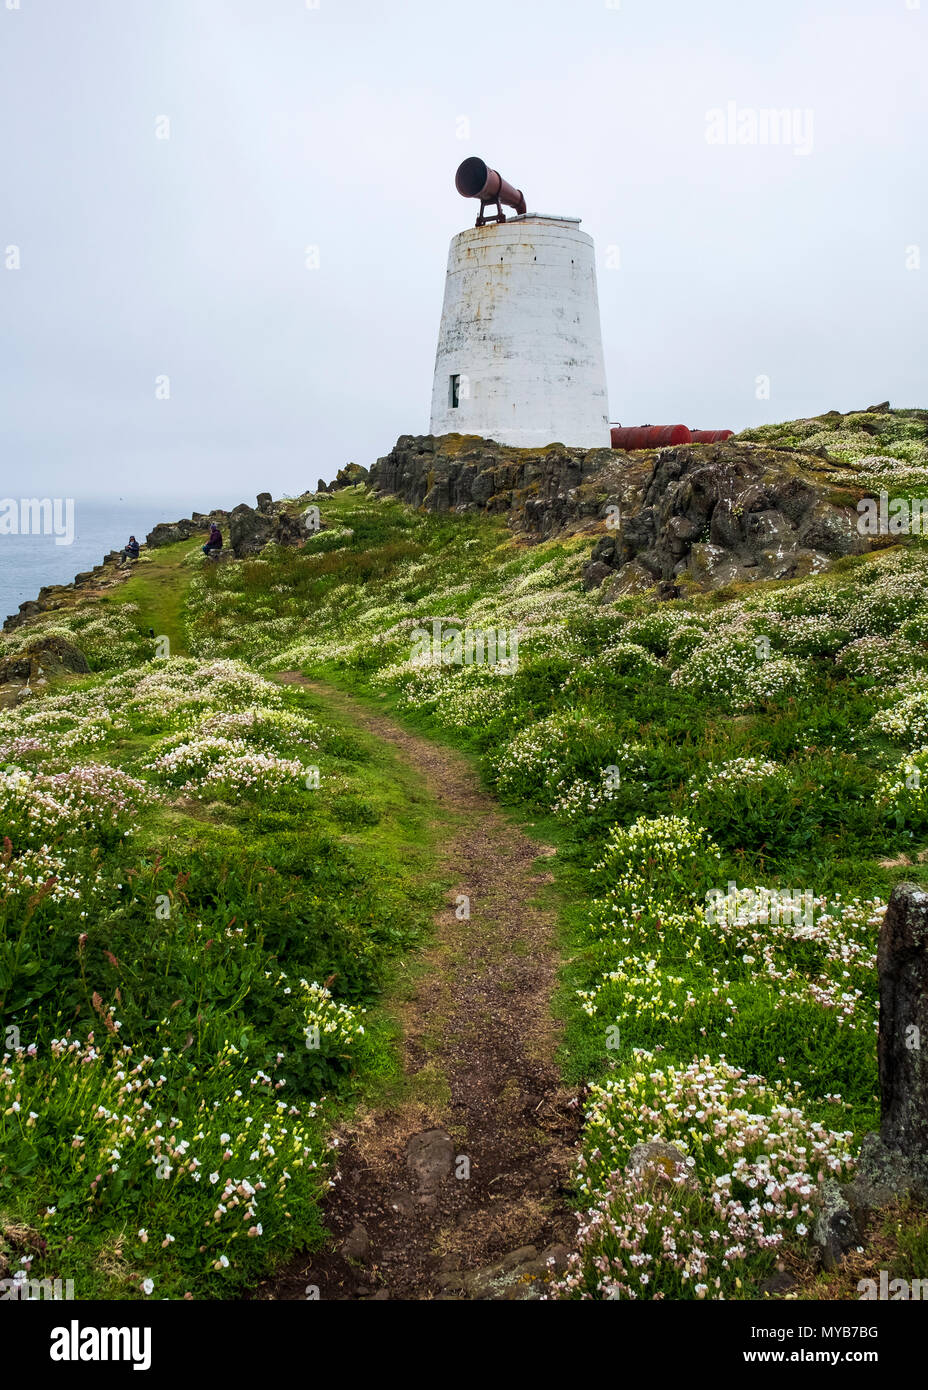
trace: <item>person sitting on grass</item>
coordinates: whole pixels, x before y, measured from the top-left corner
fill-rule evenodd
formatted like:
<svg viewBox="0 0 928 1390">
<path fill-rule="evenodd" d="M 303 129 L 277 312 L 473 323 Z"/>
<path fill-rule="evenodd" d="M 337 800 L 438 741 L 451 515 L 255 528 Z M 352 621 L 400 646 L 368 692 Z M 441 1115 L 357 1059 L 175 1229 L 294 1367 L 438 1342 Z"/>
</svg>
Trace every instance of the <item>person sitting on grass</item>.
<svg viewBox="0 0 928 1390">
<path fill-rule="evenodd" d="M 213 522 L 210 527 L 209 537 L 206 543 L 202 548 L 203 553 L 208 557 L 213 552 L 218 552 L 222 550 L 223 546 L 223 539 L 217 523 Z"/>
<path fill-rule="evenodd" d="M 129 539 L 125 546 L 120 553 L 120 559 L 121 563 L 125 563 L 127 559 L 138 560 L 140 551 L 140 545 L 134 535 L 130 535 Z"/>
</svg>

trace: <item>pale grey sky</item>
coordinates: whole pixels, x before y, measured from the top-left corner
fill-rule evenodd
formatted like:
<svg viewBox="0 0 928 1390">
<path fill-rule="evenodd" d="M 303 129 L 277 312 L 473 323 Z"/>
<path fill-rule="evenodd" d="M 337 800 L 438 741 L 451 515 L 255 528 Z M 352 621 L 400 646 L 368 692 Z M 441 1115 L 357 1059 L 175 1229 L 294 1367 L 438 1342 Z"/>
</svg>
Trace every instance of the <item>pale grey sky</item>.
<svg viewBox="0 0 928 1390">
<path fill-rule="evenodd" d="M 350 459 L 368 465 L 402 433 L 425 433 L 448 241 L 475 217 L 452 183 L 460 159 L 478 153 L 526 193 L 529 210 L 577 215 L 596 241 L 611 419 L 727 428 L 872 403 L 928 406 L 928 205 L 924 157 L 928 100 L 928 0 L 471 0 L 469 4 L 422 0 L 222 0 L 17 0 L 0 0 L 0 430 L 4 492 L 191 495 L 203 503 L 304 490 Z M 790 144 L 710 144 L 707 113 L 733 105 L 745 139 L 763 109 L 797 112 Z M 770 399 L 757 399 L 757 377 L 770 377 Z M 171 398 L 156 399 L 156 378 L 167 376 Z M 309 246 L 318 247 L 318 268 L 306 267 Z"/>
</svg>

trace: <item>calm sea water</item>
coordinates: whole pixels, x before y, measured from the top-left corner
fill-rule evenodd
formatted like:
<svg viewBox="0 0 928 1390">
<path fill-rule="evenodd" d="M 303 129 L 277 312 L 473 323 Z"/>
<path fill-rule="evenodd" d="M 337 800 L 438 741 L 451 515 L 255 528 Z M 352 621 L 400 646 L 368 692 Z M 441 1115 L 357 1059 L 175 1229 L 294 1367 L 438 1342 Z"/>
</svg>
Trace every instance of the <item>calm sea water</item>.
<svg viewBox="0 0 928 1390">
<path fill-rule="evenodd" d="M 70 582 L 78 572 L 87 570 L 100 563 L 108 550 L 121 548 L 132 533 L 144 544 L 145 535 L 160 521 L 173 521 L 191 514 L 193 510 L 206 511 L 209 505 L 236 505 L 227 501 L 204 503 L 168 497 L 167 499 L 105 502 L 98 499 L 74 499 L 74 538 L 71 544 L 57 544 L 53 535 L 0 535 L 0 623 L 6 615 L 15 614 L 21 602 L 36 598 L 42 585 Z"/>
</svg>

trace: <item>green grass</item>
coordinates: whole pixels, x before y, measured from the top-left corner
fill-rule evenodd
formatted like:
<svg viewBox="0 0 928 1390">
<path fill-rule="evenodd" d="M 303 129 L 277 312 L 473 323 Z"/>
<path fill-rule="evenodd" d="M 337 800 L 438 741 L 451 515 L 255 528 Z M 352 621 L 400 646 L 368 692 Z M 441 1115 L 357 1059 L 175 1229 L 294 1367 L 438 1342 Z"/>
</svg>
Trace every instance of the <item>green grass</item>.
<svg viewBox="0 0 928 1390">
<path fill-rule="evenodd" d="M 183 560 L 200 549 L 200 541 L 186 541 L 146 552 L 146 561 L 137 563 L 130 578 L 115 593 L 112 600 L 114 605 L 130 603 L 138 606 L 137 625 L 145 633 L 153 631 L 157 637 L 168 637 L 170 654 L 187 655 L 187 637 L 183 614 L 191 571 L 180 568 Z"/>
<path fill-rule="evenodd" d="M 555 859 L 564 963 L 555 1008 L 566 1024 L 560 1060 L 566 1080 L 608 1087 L 660 1073 L 668 1095 L 697 1055 L 733 1088 L 726 1066 L 765 1077 L 766 1096 L 789 1094 L 807 1126 L 820 1122 L 834 1147 L 877 1123 L 875 942 L 882 901 L 902 877 L 928 884 L 928 793 L 912 775 L 928 737 L 928 705 L 918 703 L 928 660 L 928 553 L 917 541 L 840 563 L 821 576 L 656 604 L 644 597 L 603 606 L 579 584 L 589 539 L 567 537 L 530 545 L 510 536 L 501 518 L 428 516 L 355 487 L 321 499 L 325 530 L 300 550 L 269 547 L 257 558 L 210 567 L 184 561 L 190 544 L 163 550 L 106 608 L 120 614 L 118 659 L 107 666 L 108 629 L 82 625 L 98 669 L 124 669 L 112 707 L 130 706 L 127 728 L 94 719 L 92 703 L 106 704 L 101 676 L 72 687 L 87 700 L 64 731 L 91 761 L 107 760 L 146 782 L 154 757 L 190 736 L 177 721 L 131 711 L 133 685 L 148 668 L 148 627 L 203 664 L 232 658 L 266 674 L 296 667 L 472 757 L 506 809 L 559 851 Z M 226 1105 L 228 1090 L 211 1070 L 229 1042 L 267 1075 L 295 1020 L 274 972 L 330 982 L 335 1000 L 351 1011 L 368 1008 L 366 1033 L 317 1057 L 286 1061 L 296 1089 L 308 1104 L 324 1092 L 331 1107 L 404 1091 L 390 1015 L 377 1007 L 406 977 L 400 967 L 423 933 L 435 900 L 433 808 L 402 762 L 340 714 L 338 696 L 287 689 L 280 708 L 315 722 L 326 796 L 290 787 L 248 796 L 219 781 L 215 799 L 147 805 L 128 844 L 102 839 L 105 889 L 78 957 L 79 907 L 42 900 L 32 909 L 19 966 L 35 961 L 45 992 L 13 1010 L 17 1024 L 45 1037 L 63 1008 L 82 1038 L 91 1019 L 93 985 L 106 1007 L 116 998 L 134 1045 L 151 1051 L 155 1037 L 172 1047 L 174 1094 L 187 1096 L 193 1060 L 209 1093 Z M 466 629 L 520 629 L 518 668 L 505 674 L 464 667 L 413 668 L 414 632 L 438 620 Z M 106 1270 L 116 1230 L 145 1224 L 123 1191 L 108 1213 L 88 1216 L 89 1265 Z M 815 895 L 814 932 L 755 916 L 764 894 L 789 889 Z M 225 1270 L 188 1265 L 209 1297 L 243 1286 L 266 1259 L 251 1243 Z M 277 1214 L 276 1250 L 317 1229 L 318 1188 L 303 1185 L 299 1218 Z M 731 883 L 755 896 L 741 922 L 710 921 L 709 903 Z M 162 889 L 184 909 L 172 939 L 152 931 L 152 906 Z M 885 424 L 883 442 L 911 455 L 921 418 Z M 577 1199 L 621 1213 L 625 1199 L 602 1176 Z M 36 1221 L 45 1189 L 29 1174 L 13 1218 Z M 100 1288 L 128 1288 L 145 1261 L 135 1248 L 131 1274 L 118 1261 Z M 749 1261 L 728 1294 L 742 1297 L 768 1266 Z M 308 759 L 278 726 L 274 756 Z M 628 1152 L 618 1127 L 605 1161 L 619 1170 Z M 203 962 L 205 935 L 225 943 L 221 960 Z M 800 1247 L 795 1216 L 779 1215 L 787 1243 Z M 57 769 L 53 742 L 27 764 Z M 199 753 L 201 774 L 230 752 Z M 132 903 L 116 892 L 117 873 L 132 883 Z M 208 706 L 220 714 L 239 707 L 232 695 Z M 245 922 L 252 945 L 243 952 L 234 934 Z M 17 984 L 23 999 L 38 987 L 30 974 Z M 0 738 L 26 730 L 17 714 Z"/>
<path fill-rule="evenodd" d="M 162 799 L 106 816 L 107 796 L 97 796 L 57 825 L 29 831 L 28 799 L 20 822 L 8 823 L 21 852 L 38 839 L 80 884 L 74 899 L 10 891 L 0 894 L 0 1000 L 9 1047 L 35 1045 L 37 1057 L 14 1051 L 7 1076 L 9 1102 L 0 1116 L 0 1211 L 6 1228 L 33 1254 L 30 1276 L 72 1279 L 79 1299 L 142 1297 L 144 1279 L 151 1279 L 158 1297 L 230 1297 L 296 1248 L 321 1240 L 319 1202 L 326 1188 L 326 1133 L 342 1109 L 397 1083 L 396 1027 L 378 1002 L 394 977 L 395 964 L 428 934 L 442 886 L 435 879 L 435 808 L 421 785 L 389 747 L 359 730 L 329 702 L 296 688 L 245 689 L 238 704 L 260 709 L 262 699 L 287 716 L 310 721 L 316 746 L 301 756 L 320 765 L 321 789 L 284 784 L 273 795 L 236 791 L 217 782 L 215 792 L 176 799 L 162 786 Z M 171 680 L 172 663 L 129 668 L 124 676 L 75 681 L 62 696 L 89 739 L 84 757 L 49 746 L 40 758 L 28 760 L 34 788 L 81 760 L 91 767 L 104 760 L 129 775 L 152 780 L 149 765 L 159 750 L 190 737 L 187 712 L 173 708 L 169 689 L 143 709 L 132 705 L 145 680 Z M 230 1214 L 215 1224 L 209 1216 L 222 1190 L 209 1183 L 209 1172 L 251 1179 L 262 1171 L 271 1191 L 248 1216 L 263 1232 L 251 1238 Z M 139 604 L 138 622 L 173 614 L 179 624 L 185 571 L 167 565 L 137 583 L 127 602 Z M 303 1031 L 308 1016 L 299 978 L 325 984 L 351 1024 L 310 1048 Z M 140 1107 L 140 1097 L 121 1095 L 119 1075 L 157 1076 L 151 1099 L 162 1133 L 190 1142 L 190 1152 L 171 1153 L 170 1181 L 159 1180 L 160 1139 Z M 277 1157 L 247 1154 L 264 1127 L 272 1139 L 281 1124 L 278 1095 L 287 1096 L 286 1126 L 274 1143 Z M 102 745 L 80 712 L 106 706 L 119 712 Z M 233 684 L 205 707 L 191 705 L 192 718 L 227 716 L 236 701 Z M 81 1039 L 80 1063 L 49 1055 L 50 1038 Z M 189 698 L 198 699 L 207 679 L 194 666 Z M 229 1131 L 229 1159 L 223 1159 L 219 1130 Z M 198 1183 L 186 1165 L 195 1154 L 200 1164 Z M 278 735 L 285 755 L 289 725 Z"/>
</svg>

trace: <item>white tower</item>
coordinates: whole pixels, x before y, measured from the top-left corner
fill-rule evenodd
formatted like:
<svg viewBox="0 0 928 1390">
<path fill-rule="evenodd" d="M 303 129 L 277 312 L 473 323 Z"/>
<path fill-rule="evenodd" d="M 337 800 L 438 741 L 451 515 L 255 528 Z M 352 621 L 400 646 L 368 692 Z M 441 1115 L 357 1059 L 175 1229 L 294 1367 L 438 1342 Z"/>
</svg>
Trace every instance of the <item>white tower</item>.
<svg viewBox="0 0 928 1390">
<path fill-rule="evenodd" d="M 433 385 L 430 432 L 473 434 L 518 447 L 539 447 L 554 442 L 583 448 L 610 447 L 610 431 L 592 238 L 579 229 L 579 219 L 526 213 L 523 197 L 479 160 L 467 160 L 458 171 L 458 189 L 467 196 L 482 197 L 479 224 L 455 236 L 451 242 Z M 488 220 L 483 215 L 486 196 L 519 209 L 520 214 L 508 220 Z M 477 166 L 468 188 L 467 166 Z"/>
</svg>

